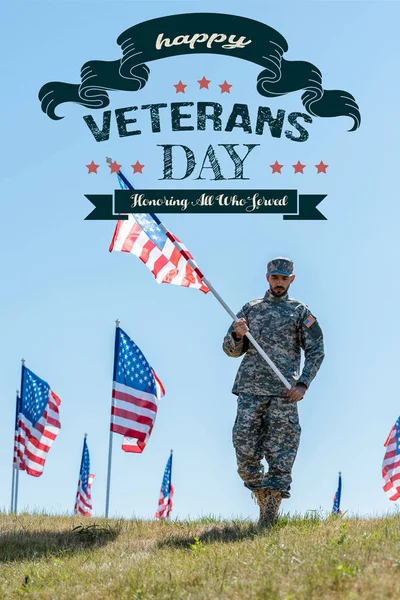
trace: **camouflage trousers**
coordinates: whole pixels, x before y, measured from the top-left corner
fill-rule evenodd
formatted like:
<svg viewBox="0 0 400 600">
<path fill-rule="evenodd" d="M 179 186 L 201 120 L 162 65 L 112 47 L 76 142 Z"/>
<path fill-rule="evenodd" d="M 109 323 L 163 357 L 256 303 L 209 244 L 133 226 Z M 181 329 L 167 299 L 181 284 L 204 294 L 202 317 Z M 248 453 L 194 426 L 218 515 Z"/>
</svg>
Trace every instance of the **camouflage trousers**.
<svg viewBox="0 0 400 600">
<path fill-rule="evenodd" d="M 291 473 L 299 445 L 301 430 L 299 422 L 297 403 L 286 397 L 274 396 L 261 396 L 242 392 L 238 397 L 238 405 L 237 414 L 233 429 L 233 443 L 236 453 L 238 472 L 246 487 L 251 490 L 266 488 L 278 490 L 282 492 L 283 497 L 290 498 L 289 492 L 292 479 Z M 268 472 L 264 474 L 263 457 L 268 462 Z"/>
</svg>

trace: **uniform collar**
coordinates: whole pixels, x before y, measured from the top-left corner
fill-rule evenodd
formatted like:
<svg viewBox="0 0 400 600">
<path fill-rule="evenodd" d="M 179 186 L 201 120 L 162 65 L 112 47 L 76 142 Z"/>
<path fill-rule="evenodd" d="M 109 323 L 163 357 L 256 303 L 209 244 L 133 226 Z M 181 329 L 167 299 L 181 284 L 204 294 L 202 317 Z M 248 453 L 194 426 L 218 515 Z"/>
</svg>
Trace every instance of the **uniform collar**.
<svg viewBox="0 0 400 600">
<path fill-rule="evenodd" d="M 279 302 L 286 301 L 288 298 L 288 293 L 285 294 L 285 295 L 278 297 L 274 295 L 268 290 L 267 290 L 266 294 L 265 292 L 264 300 L 270 302 Z"/>
</svg>

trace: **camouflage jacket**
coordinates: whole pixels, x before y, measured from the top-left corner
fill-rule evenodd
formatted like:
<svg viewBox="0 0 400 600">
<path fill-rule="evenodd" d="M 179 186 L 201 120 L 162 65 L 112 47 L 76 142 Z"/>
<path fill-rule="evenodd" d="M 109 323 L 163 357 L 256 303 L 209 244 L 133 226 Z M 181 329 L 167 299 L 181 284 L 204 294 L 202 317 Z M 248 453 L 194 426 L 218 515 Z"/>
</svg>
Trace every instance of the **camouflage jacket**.
<svg viewBox="0 0 400 600">
<path fill-rule="evenodd" d="M 323 334 L 318 322 L 305 304 L 288 296 L 276 297 L 267 291 L 264 298 L 253 300 L 244 305 L 237 315 L 238 318 L 245 318 L 252 335 L 291 384 L 302 382 L 308 387 L 318 371 L 324 357 Z M 232 392 L 236 394 L 243 393 L 252 393 L 260 395 L 285 395 L 285 387 L 272 370 L 251 344 L 246 336 L 240 339 L 236 338 L 232 324 L 223 340 L 223 350 L 228 356 L 235 357 L 245 356 L 237 373 Z M 304 367 L 300 376 L 301 348 L 305 355 Z"/>
</svg>

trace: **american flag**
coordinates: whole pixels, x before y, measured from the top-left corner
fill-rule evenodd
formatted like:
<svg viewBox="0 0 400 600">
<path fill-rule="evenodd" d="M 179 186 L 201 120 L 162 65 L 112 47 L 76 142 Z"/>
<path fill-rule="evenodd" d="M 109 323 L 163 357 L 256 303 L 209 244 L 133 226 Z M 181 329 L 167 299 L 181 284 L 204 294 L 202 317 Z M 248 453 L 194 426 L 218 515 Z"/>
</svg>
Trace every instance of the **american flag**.
<svg viewBox="0 0 400 600">
<path fill-rule="evenodd" d="M 123 435 L 122 449 L 127 452 L 141 453 L 145 447 L 154 425 L 157 411 L 157 402 L 165 393 L 163 385 L 139 348 L 120 327 L 116 327 L 114 366 L 111 419 L 111 431 Z"/>
<path fill-rule="evenodd" d="M 192 255 L 176 236 L 169 231 L 166 235 L 149 213 L 134 213 L 129 215 L 127 220 L 118 221 L 109 250 L 114 251 L 128 252 L 138 256 L 141 260 L 153 274 L 158 283 L 169 283 L 181 286 L 194 288 L 206 293 L 210 290 L 202 281 L 198 274 L 188 262 L 187 258 L 193 259 Z M 182 253 L 173 245 L 172 239 L 179 242 L 184 252 Z M 121 187 L 128 189 L 122 178 L 118 176 Z"/>
<path fill-rule="evenodd" d="M 94 478 L 94 475 L 90 473 L 90 457 L 87 443 L 85 435 L 84 440 L 81 463 L 79 478 L 74 510 L 74 514 L 80 514 L 86 516 L 92 516 L 91 488 L 91 484 Z"/>
<path fill-rule="evenodd" d="M 383 490 L 388 494 L 390 500 L 395 501 L 400 498 L 400 417 L 399 417 L 392 429 L 384 445 L 386 448 L 382 468 L 382 474 L 384 482 Z"/>
<path fill-rule="evenodd" d="M 61 427 L 59 419 L 59 406 L 61 402 L 57 395 L 51 390 L 49 384 L 23 365 L 20 408 L 18 420 L 18 431 L 17 468 L 24 470 L 30 475 L 39 477 L 43 472 L 47 454 Z"/>
<path fill-rule="evenodd" d="M 174 490 L 171 480 L 172 474 L 172 451 L 167 462 L 163 477 L 157 511 L 155 517 L 157 519 L 168 518 L 172 510 L 172 501 Z"/>
<path fill-rule="evenodd" d="M 341 496 L 342 484 L 342 478 L 340 473 L 339 472 L 338 487 L 334 497 L 333 502 L 332 514 L 342 515 L 342 512 L 340 509 Z"/>
</svg>

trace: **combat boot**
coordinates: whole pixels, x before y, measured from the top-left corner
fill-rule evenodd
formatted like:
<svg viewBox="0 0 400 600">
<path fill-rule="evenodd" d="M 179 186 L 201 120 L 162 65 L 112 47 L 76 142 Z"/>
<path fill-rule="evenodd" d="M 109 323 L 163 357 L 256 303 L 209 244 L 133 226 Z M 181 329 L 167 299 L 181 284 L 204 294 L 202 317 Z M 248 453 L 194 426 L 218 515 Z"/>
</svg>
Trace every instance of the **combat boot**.
<svg viewBox="0 0 400 600">
<path fill-rule="evenodd" d="M 279 490 L 265 489 L 266 494 L 265 507 L 263 514 L 258 524 L 258 530 L 268 529 L 272 528 L 276 522 L 280 505 L 282 500 L 282 494 Z"/>
<path fill-rule="evenodd" d="M 268 491 L 270 490 L 262 489 L 257 489 L 252 492 L 252 495 L 259 507 L 260 511 L 259 518 L 257 526 L 259 526 L 263 517 L 266 507 L 267 503 Z"/>
</svg>

